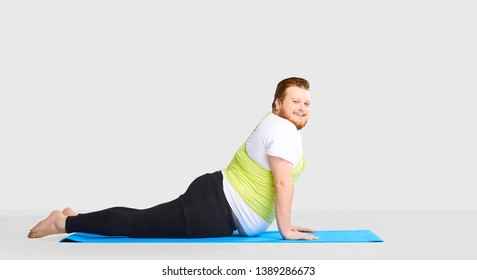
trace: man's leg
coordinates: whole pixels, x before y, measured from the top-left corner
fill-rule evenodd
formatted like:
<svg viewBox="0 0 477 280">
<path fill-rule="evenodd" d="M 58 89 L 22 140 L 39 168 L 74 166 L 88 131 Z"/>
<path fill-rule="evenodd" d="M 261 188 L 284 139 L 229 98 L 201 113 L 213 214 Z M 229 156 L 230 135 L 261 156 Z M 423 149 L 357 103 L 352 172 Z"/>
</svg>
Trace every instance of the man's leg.
<svg viewBox="0 0 477 280">
<path fill-rule="evenodd" d="M 165 203 L 143 210 L 123 207 L 116 207 L 94 212 L 67 217 L 65 229 L 67 233 L 76 232 L 84 232 L 112 236 L 145 237 L 186 237 L 182 208 L 179 200 L 178 199 Z"/>
</svg>

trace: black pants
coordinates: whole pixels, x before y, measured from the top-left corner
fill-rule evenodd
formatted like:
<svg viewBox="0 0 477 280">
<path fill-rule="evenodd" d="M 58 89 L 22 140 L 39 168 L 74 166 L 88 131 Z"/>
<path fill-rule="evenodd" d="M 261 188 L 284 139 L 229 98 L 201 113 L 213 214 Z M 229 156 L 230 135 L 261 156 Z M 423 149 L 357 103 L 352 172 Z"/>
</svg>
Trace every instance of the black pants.
<svg viewBox="0 0 477 280">
<path fill-rule="evenodd" d="M 66 221 L 66 232 L 84 232 L 112 236 L 145 237 L 188 238 L 209 237 L 230 236 L 236 228 L 234 224 L 231 210 L 223 191 L 223 179 L 221 171 L 203 175 L 194 180 L 185 193 L 175 200 L 142 210 L 123 207 L 115 207 L 95 212 L 68 217 Z"/>
</svg>

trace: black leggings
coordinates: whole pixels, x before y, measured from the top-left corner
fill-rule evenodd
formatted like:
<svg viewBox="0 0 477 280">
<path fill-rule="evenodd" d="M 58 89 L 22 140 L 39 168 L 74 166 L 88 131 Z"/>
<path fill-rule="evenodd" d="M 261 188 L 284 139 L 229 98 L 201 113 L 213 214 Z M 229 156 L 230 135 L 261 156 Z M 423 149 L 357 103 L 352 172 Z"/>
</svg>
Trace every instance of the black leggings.
<svg viewBox="0 0 477 280">
<path fill-rule="evenodd" d="M 223 192 L 222 172 L 219 171 L 203 175 L 194 180 L 185 193 L 175 200 L 142 210 L 123 207 L 115 207 L 95 212 L 68 217 L 66 221 L 66 233 L 83 232 L 112 236 L 145 237 L 187 238 L 210 237 L 230 236 L 236 228 L 233 219 L 232 212 Z"/>
</svg>

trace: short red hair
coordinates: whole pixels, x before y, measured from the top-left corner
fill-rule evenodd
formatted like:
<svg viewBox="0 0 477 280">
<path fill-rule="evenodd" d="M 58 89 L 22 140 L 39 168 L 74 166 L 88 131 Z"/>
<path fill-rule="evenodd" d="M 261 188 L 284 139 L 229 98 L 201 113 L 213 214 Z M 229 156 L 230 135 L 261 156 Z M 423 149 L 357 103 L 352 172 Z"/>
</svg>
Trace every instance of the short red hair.
<svg viewBox="0 0 477 280">
<path fill-rule="evenodd" d="M 277 86 L 272 104 L 272 111 L 275 112 L 276 108 L 275 102 L 278 98 L 282 103 L 286 96 L 286 89 L 292 86 L 296 86 L 305 89 L 305 90 L 309 90 L 309 83 L 306 79 L 295 77 L 291 77 L 283 80 L 278 83 Z"/>
</svg>

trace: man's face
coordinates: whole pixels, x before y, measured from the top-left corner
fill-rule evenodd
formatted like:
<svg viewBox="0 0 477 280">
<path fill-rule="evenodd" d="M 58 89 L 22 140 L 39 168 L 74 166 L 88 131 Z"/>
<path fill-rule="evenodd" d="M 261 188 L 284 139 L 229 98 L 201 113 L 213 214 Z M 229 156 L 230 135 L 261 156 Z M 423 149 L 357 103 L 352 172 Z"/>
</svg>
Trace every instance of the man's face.
<svg viewBox="0 0 477 280">
<path fill-rule="evenodd" d="M 311 104 L 309 91 L 303 88 L 295 86 L 291 86 L 285 90 L 286 95 L 282 103 L 278 98 L 275 102 L 276 110 L 276 114 L 281 117 L 286 119 L 294 123 L 298 130 L 299 130 L 305 126 L 307 122 L 309 117 L 310 105 Z"/>
</svg>

